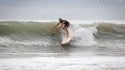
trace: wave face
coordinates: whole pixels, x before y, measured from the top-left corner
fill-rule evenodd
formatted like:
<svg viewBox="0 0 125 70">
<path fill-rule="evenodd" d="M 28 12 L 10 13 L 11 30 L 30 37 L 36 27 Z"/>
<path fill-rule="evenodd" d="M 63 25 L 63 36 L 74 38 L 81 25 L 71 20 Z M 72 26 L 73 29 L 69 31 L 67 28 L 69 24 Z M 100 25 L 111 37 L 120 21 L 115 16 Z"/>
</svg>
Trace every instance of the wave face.
<svg viewBox="0 0 125 70">
<path fill-rule="evenodd" d="M 0 24 L 0 53 L 20 53 L 24 52 L 42 53 L 58 53 L 64 51 L 62 50 L 73 52 L 83 52 L 87 51 L 104 52 L 124 52 L 125 50 L 125 24 L 118 24 L 99 22 L 91 24 L 72 24 L 72 27 L 74 31 L 74 36 L 68 47 L 65 47 L 65 48 L 60 45 L 60 43 L 62 40 L 63 35 L 64 37 L 63 30 L 56 31 L 56 32 L 52 29 L 56 24 L 58 22 L 36 22 L 28 21 L 30 22 L 6 21 L 1 21 Z"/>
</svg>

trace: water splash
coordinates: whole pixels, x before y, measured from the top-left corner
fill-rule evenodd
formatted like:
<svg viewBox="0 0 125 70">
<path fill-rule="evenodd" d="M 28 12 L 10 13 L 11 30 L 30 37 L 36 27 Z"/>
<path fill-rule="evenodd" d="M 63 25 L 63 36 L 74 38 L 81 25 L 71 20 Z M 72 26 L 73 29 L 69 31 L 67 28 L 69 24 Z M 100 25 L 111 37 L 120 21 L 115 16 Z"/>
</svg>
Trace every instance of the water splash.
<svg viewBox="0 0 125 70">
<path fill-rule="evenodd" d="M 73 45 L 84 46 L 91 46 L 96 45 L 96 41 L 94 39 L 94 35 L 92 34 L 97 32 L 97 31 L 95 27 L 88 28 L 84 28 L 81 26 L 77 24 L 75 25 L 74 26 L 74 34 L 73 41 L 71 42 Z"/>
</svg>

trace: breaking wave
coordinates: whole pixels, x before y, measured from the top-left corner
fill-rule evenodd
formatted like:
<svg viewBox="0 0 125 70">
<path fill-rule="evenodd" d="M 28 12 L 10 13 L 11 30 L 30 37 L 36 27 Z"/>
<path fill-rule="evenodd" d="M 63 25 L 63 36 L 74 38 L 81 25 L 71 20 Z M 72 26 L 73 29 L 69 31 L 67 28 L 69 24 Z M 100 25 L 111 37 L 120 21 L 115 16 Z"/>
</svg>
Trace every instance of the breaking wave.
<svg viewBox="0 0 125 70">
<path fill-rule="evenodd" d="M 63 34 L 62 30 L 56 31 L 56 33 L 53 29 L 57 22 L 35 22 L 31 21 L 27 22 L 9 21 L 1 21 L 0 24 L 0 51 L 1 53 L 6 52 L 58 52 L 61 50 L 60 43 L 62 40 Z M 70 43 L 70 47 L 74 48 L 75 47 L 79 48 L 78 52 L 79 51 L 82 49 L 78 47 L 81 47 L 85 49 L 85 47 L 93 47 L 97 50 L 96 51 L 104 49 L 103 51 L 117 51 L 113 49 L 115 49 L 119 48 L 121 51 L 121 48 L 124 52 L 125 40 L 125 24 L 118 24 L 102 22 L 95 22 L 97 23 L 89 24 L 72 24 L 72 27 L 74 31 L 74 36 L 71 41 Z"/>
</svg>

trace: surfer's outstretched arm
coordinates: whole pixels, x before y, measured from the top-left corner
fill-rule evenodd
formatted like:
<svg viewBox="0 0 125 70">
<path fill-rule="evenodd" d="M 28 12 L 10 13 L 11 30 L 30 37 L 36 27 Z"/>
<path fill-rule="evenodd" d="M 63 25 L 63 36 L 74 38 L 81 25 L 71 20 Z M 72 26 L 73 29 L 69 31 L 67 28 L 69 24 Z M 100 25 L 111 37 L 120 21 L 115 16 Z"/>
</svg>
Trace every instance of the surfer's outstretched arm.
<svg viewBox="0 0 125 70">
<path fill-rule="evenodd" d="M 58 23 L 57 25 L 52 28 L 56 31 L 60 29 L 56 28 L 57 26 L 61 24 L 62 23 Z"/>
<path fill-rule="evenodd" d="M 58 26 L 59 24 L 62 25 L 55 30 L 56 31 L 60 29 L 63 28 L 64 25 L 60 23 L 58 23 L 55 27 L 55 29 L 57 25 Z"/>
<path fill-rule="evenodd" d="M 55 28 L 61 23 L 59 23 L 55 26 L 53 27 Z"/>
</svg>

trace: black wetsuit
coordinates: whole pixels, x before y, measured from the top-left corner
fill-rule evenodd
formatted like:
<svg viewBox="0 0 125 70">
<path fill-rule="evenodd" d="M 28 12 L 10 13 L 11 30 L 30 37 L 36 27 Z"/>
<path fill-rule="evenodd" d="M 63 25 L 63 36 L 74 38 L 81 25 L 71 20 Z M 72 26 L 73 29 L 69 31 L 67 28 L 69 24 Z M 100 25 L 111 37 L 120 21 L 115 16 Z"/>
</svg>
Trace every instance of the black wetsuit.
<svg viewBox="0 0 125 70">
<path fill-rule="evenodd" d="M 68 28 L 70 24 L 68 21 L 64 20 L 63 19 L 61 23 L 66 24 L 63 26 Z"/>
</svg>

